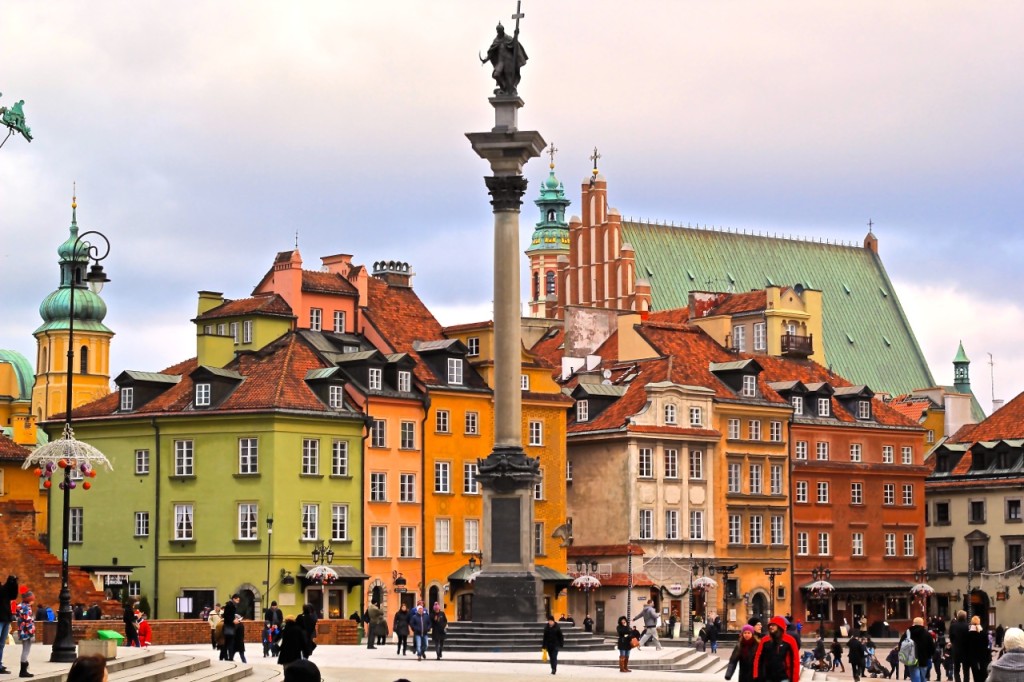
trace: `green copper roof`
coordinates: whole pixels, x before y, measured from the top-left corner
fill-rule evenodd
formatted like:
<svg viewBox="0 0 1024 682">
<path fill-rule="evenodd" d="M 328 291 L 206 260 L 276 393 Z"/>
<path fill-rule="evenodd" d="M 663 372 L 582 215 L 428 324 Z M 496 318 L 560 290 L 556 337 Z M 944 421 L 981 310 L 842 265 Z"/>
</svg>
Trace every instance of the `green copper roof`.
<svg viewBox="0 0 1024 682">
<path fill-rule="evenodd" d="M 531 245 L 526 249 L 527 254 L 544 250 L 569 251 L 569 236 L 568 225 L 565 219 L 565 211 L 571 202 L 565 195 L 564 186 L 555 176 L 553 162 L 550 167 L 549 176 L 541 185 L 540 196 L 533 202 L 539 207 L 540 219 L 537 223 L 531 239 Z"/>
<path fill-rule="evenodd" d="M 96 294 L 87 288 L 75 287 L 75 329 L 83 331 L 113 332 L 102 323 L 107 311 L 104 301 Z M 39 312 L 43 320 L 43 324 L 33 333 L 55 330 L 66 330 L 68 326 L 71 293 L 69 287 L 63 286 L 47 296 L 40 305 Z"/>
<path fill-rule="evenodd" d="M 19 394 L 15 399 L 26 400 L 31 400 L 31 393 L 34 381 L 33 367 L 26 357 L 16 351 L 10 350 L 0 350 L 0 362 L 8 363 L 12 365 L 18 381 L 19 390 Z"/>
<path fill-rule="evenodd" d="M 656 225 L 623 221 L 623 240 L 635 248 L 636 278 L 650 281 L 655 311 L 687 306 L 690 290 L 747 291 L 772 285 L 785 286 L 799 285 L 823 291 L 823 320 L 826 360 L 833 370 L 853 382 L 866 384 L 876 391 L 899 394 L 935 384 L 933 378 L 879 257 L 864 247 L 699 229 Z"/>
<path fill-rule="evenodd" d="M 953 360 L 953 363 L 971 363 L 966 354 L 961 340 L 959 345 L 957 353 Z"/>
</svg>

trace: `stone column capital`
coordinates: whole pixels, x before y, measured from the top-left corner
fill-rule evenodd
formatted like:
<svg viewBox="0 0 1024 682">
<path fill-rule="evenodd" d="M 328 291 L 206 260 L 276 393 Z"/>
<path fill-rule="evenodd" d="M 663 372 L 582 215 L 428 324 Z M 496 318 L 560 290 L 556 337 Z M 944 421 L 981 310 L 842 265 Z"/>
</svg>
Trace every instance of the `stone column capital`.
<svg viewBox="0 0 1024 682">
<path fill-rule="evenodd" d="M 514 176 L 485 176 L 485 181 L 488 191 L 491 196 L 491 203 L 494 211 L 519 211 L 522 204 L 522 198 L 526 190 L 528 182 L 524 176 L 512 175 Z"/>
</svg>

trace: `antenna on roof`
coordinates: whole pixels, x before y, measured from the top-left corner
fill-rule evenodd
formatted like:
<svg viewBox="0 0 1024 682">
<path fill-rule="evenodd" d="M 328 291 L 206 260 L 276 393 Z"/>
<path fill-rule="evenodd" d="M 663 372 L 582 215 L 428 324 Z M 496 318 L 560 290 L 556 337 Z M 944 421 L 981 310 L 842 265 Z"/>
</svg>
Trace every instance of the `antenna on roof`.
<svg viewBox="0 0 1024 682">
<path fill-rule="evenodd" d="M 299 232 L 297 228 L 295 231 L 295 249 L 298 250 L 298 238 Z"/>
<path fill-rule="evenodd" d="M 995 403 L 994 378 L 994 358 L 991 352 L 987 353 L 989 357 L 990 375 L 991 399 L 994 406 Z"/>
</svg>

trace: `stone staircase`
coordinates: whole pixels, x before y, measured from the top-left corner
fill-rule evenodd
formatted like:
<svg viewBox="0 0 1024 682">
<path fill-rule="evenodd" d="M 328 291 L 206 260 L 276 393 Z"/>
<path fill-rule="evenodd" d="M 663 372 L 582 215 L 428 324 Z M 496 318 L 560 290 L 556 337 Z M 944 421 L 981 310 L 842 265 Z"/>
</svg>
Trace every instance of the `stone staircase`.
<svg viewBox="0 0 1024 682">
<path fill-rule="evenodd" d="M 662 650 L 673 652 L 668 655 L 661 654 L 657 657 L 648 656 L 646 652 L 652 652 L 656 650 L 652 647 L 645 650 L 633 650 L 628 664 L 631 670 L 716 674 L 723 673 L 727 666 L 727 661 L 714 654 L 707 652 L 700 652 L 690 647 L 666 647 Z M 618 668 L 617 654 L 610 640 L 606 646 L 607 654 L 597 658 L 589 659 L 576 658 L 572 660 L 559 660 L 559 664 L 580 665 L 608 668 Z"/>
<path fill-rule="evenodd" d="M 150 649 L 139 655 L 108 660 L 107 665 L 110 682 L 162 682 L 168 680 L 179 682 L 236 682 L 244 678 L 247 682 L 277 682 L 282 676 L 281 670 L 275 666 L 254 666 L 238 662 L 214 661 L 207 658 L 175 653 L 166 653 L 159 649 Z M 36 672 L 33 682 L 66 682 L 70 665 L 65 664 L 61 669 Z"/>
<path fill-rule="evenodd" d="M 512 652 L 536 652 L 540 650 L 545 623 L 487 623 L 451 622 L 448 627 L 444 650 L 466 652 L 507 653 Z M 608 650 L 611 645 L 602 637 L 586 632 L 581 628 L 560 623 L 564 638 L 566 651 L 589 651 Z"/>
</svg>

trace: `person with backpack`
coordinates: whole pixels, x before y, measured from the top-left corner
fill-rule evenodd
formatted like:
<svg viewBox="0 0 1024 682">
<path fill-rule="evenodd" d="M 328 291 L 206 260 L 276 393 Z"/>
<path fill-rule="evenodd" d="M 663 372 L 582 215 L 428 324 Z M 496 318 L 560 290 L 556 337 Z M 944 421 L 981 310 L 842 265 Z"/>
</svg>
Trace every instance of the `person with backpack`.
<svg viewBox="0 0 1024 682">
<path fill-rule="evenodd" d="M 899 649 L 899 660 L 904 665 L 906 673 L 912 682 L 925 682 L 923 675 L 927 668 L 927 664 L 934 654 L 935 644 L 931 635 L 924 626 L 923 618 L 916 617 L 912 625 L 900 640 Z"/>
<path fill-rule="evenodd" d="M 770 620 L 768 628 L 768 635 L 761 640 L 754 658 L 754 678 L 760 682 L 798 682 L 800 678 L 800 653 L 795 639 L 790 635 L 786 633 L 787 623 L 786 619 L 780 616 L 775 616 Z"/>
</svg>

